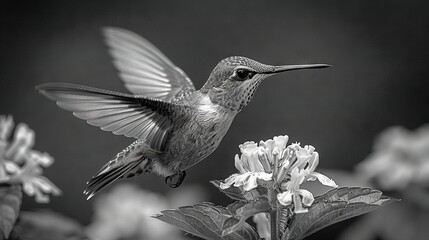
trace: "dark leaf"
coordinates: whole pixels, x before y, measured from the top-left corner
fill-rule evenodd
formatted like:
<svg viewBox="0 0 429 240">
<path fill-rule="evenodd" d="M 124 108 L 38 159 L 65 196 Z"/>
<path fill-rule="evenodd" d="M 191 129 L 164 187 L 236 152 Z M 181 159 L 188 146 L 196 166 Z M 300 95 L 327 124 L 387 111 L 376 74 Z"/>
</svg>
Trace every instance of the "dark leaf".
<svg viewBox="0 0 429 240">
<path fill-rule="evenodd" d="M 210 182 L 212 183 L 212 184 L 229 197 L 234 200 L 240 201 L 245 200 L 253 200 L 265 195 L 266 197 L 267 193 L 267 189 L 263 187 L 258 187 L 249 191 L 244 191 L 239 188 L 232 186 L 226 189 L 221 189 L 220 186 L 221 181 L 219 180 L 215 180 Z"/>
<path fill-rule="evenodd" d="M 23 211 L 11 234 L 10 239 L 23 240 L 29 239 L 46 240 L 88 240 L 83 226 L 74 220 L 55 212 L 44 210 L 45 211 L 29 212 Z"/>
<path fill-rule="evenodd" d="M 22 198 L 22 193 L 20 185 L 0 185 L 0 230 L 1 232 L 0 239 L 7 239 L 19 215 Z"/>
<path fill-rule="evenodd" d="M 237 229 L 250 217 L 256 214 L 263 212 L 269 212 L 271 208 L 267 198 L 262 197 L 255 200 L 248 202 L 238 202 L 231 204 L 227 207 L 233 215 L 231 218 L 226 220 L 228 226 L 224 225 L 223 235 L 229 234 L 233 232 Z"/>
<path fill-rule="evenodd" d="M 219 240 L 223 239 L 228 240 L 257 240 L 259 237 L 255 230 L 245 222 L 233 232 L 222 237 L 223 228 L 234 225 L 240 221 L 233 218 L 229 210 L 223 207 L 215 205 L 211 203 L 203 203 L 192 206 L 187 206 L 172 210 L 164 210 L 161 214 L 154 216 L 156 218 L 167 223 L 174 225 L 187 232 L 202 238 L 212 240 Z"/>
<path fill-rule="evenodd" d="M 240 200 L 245 200 L 245 198 L 242 193 L 242 189 L 241 191 L 239 188 L 232 186 L 226 189 L 221 189 L 220 186 L 221 181 L 219 180 L 214 180 L 210 182 L 222 192 L 232 199 L 235 200 L 242 201 Z"/>
<path fill-rule="evenodd" d="M 284 233 L 282 239 L 291 240 L 296 240 L 301 239 L 316 232 L 321 229 L 338 222 L 369 212 L 389 203 L 397 201 L 397 200 L 384 196 L 380 191 L 368 188 L 352 187 L 340 187 L 332 190 L 321 196 L 317 197 L 307 213 L 296 214 L 290 223 L 287 232 Z"/>
</svg>

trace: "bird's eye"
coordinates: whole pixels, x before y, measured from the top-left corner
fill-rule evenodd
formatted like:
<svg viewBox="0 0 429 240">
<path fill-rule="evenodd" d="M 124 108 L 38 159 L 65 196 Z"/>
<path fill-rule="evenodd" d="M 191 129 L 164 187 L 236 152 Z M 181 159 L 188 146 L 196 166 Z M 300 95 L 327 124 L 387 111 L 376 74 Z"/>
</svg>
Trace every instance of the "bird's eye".
<svg viewBox="0 0 429 240">
<path fill-rule="evenodd" d="M 237 69 L 235 72 L 235 74 L 238 79 L 238 80 L 242 81 L 246 80 L 250 78 L 254 75 L 253 72 L 250 71 L 246 69 Z"/>
</svg>

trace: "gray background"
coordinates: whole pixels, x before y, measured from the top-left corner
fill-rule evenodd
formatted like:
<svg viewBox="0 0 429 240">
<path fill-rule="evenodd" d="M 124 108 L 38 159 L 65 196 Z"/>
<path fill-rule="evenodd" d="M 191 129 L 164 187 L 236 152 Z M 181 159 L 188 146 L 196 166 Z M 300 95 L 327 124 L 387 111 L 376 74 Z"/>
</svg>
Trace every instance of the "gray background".
<svg viewBox="0 0 429 240">
<path fill-rule="evenodd" d="M 0 113 L 13 115 L 16 122 L 25 122 L 36 131 L 36 149 L 48 152 L 57 159 L 55 164 L 46 170 L 46 175 L 65 192 L 61 197 L 53 198 L 50 206 L 36 205 L 31 198 L 24 198 L 24 210 L 48 207 L 74 218 L 85 224 L 90 221 L 92 201 L 86 201 L 82 193 L 86 182 L 106 161 L 133 141 L 90 126 L 57 107 L 34 90 L 35 85 L 47 82 L 68 82 L 119 91 L 126 91 L 117 75 L 102 39 L 100 28 L 104 26 L 116 26 L 130 29 L 150 40 L 191 77 L 197 88 L 201 87 L 218 61 L 230 55 L 243 55 L 265 63 L 276 64 L 329 63 L 333 68 L 285 73 L 271 78 L 261 85 L 250 105 L 238 116 L 218 149 L 205 161 L 190 170 L 184 184 L 197 183 L 208 189 L 211 201 L 225 205 L 229 201 L 207 182 L 213 179 L 224 179 L 235 171 L 232 158 L 238 151 L 238 145 L 248 140 L 259 140 L 286 133 L 292 140 L 314 145 L 321 156 L 320 167 L 349 169 L 370 153 L 374 136 L 386 127 L 400 124 L 412 129 L 429 121 L 428 59 L 429 25 L 427 1 L 372 1 L 285 1 L 281 2 L 247 1 L 196 1 L 35 1 L 31 2 L 3 1 L 0 8 Z M 155 176 L 146 176 L 129 180 L 149 189 L 162 192 L 174 191 L 165 186 L 163 179 Z M 341 224 L 319 233 L 314 239 L 321 236 L 334 236 L 341 228 Z"/>
</svg>

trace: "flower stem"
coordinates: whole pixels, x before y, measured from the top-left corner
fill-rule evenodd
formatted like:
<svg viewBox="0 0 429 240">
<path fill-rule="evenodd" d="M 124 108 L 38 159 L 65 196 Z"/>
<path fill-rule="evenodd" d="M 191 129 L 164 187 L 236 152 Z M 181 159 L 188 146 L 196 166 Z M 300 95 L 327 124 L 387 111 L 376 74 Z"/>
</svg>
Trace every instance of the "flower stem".
<svg viewBox="0 0 429 240">
<path fill-rule="evenodd" d="M 274 189 L 269 189 L 269 195 L 270 201 L 273 207 L 272 208 L 270 212 L 270 217 L 271 235 L 271 240 L 277 240 L 277 232 L 278 226 L 277 222 L 278 222 L 277 214 L 278 210 L 277 205 L 277 198 L 276 193 Z"/>
<path fill-rule="evenodd" d="M 279 210 L 277 198 L 277 194 L 273 185 L 272 188 L 268 189 L 268 197 L 271 207 L 270 216 L 271 236 L 271 240 L 276 240 L 278 239 L 279 217 L 278 219 L 279 211 Z"/>
<path fill-rule="evenodd" d="M 277 230 L 276 226 L 277 218 L 277 212 L 276 210 L 272 210 L 270 213 L 270 217 L 271 231 L 271 240 L 277 240 Z"/>
<path fill-rule="evenodd" d="M 277 240 L 278 238 L 278 225 L 279 227 L 278 220 L 278 205 L 276 187 L 277 189 L 277 184 L 275 180 L 277 179 L 278 171 L 278 159 L 279 155 L 278 153 L 274 153 L 273 160 L 274 160 L 273 171 L 273 183 L 268 193 L 269 195 L 269 199 L 271 206 L 270 216 L 271 236 L 271 240 Z"/>
</svg>

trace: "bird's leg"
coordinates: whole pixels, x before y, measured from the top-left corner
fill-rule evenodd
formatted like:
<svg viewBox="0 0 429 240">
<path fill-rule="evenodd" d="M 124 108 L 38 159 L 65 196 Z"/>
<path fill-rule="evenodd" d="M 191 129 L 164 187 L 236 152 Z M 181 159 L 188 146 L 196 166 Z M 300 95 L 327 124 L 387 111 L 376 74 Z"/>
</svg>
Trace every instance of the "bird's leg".
<svg viewBox="0 0 429 240">
<path fill-rule="evenodd" d="M 172 188 L 176 188 L 180 186 L 184 180 L 186 175 L 186 172 L 184 171 L 179 171 L 172 175 L 165 178 L 165 183 L 169 185 Z"/>
</svg>

